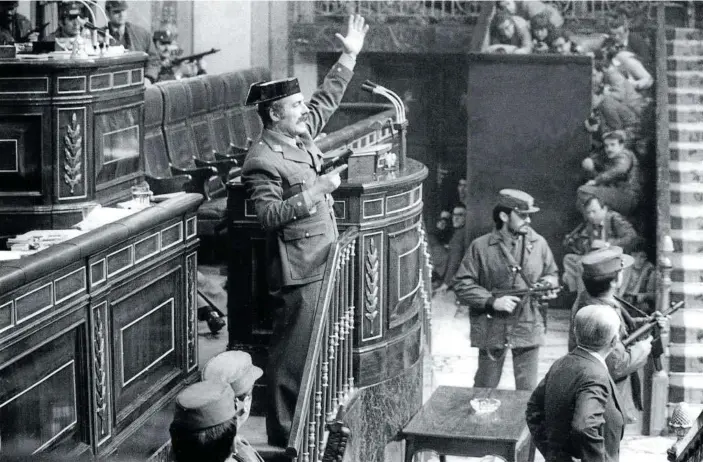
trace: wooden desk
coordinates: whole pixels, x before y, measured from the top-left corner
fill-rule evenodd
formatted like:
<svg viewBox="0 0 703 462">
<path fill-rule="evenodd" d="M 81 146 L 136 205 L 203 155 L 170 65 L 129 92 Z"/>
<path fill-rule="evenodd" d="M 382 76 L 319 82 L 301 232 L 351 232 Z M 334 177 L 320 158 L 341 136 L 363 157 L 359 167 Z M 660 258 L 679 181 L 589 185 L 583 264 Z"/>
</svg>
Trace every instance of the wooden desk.
<svg viewBox="0 0 703 462">
<path fill-rule="evenodd" d="M 488 454 L 500 456 L 509 462 L 525 461 L 529 460 L 530 438 L 524 415 L 530 392 L 479 388 L 465 388 L 440 386 L 404 429 L 403 433 L 406 440 L 406 462 L 411 462 L 415 453 L 424 450 L 433 450 L 440 454 L 440 460 L 445 461 L 445 455 L 471 457 L 481 457 Z M 469 401 L 474 398 L 494 398 L 500 400 L 501 404 L 497 411 L 488 414 L 478 415 L 471 409 Z"/>
</svg>

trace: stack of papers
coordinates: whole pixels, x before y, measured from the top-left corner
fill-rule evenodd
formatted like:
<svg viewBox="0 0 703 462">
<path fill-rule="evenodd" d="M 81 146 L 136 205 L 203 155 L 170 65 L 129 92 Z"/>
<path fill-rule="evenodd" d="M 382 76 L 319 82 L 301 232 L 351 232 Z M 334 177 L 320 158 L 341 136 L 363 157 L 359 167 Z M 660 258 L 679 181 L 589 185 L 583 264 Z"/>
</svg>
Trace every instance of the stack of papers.
<svg viewBox="0 0 703 462">
<path fill-rule="evenodd" d="M 7 243 L 8 247 L 13 251 L 22 251 L 20 252 L 35 251 L 71 239 L 83 233 L 84 232 L 76 229 L 67 229 L 65 230 L 33 230 L 9 239 Z"/>
</svg>

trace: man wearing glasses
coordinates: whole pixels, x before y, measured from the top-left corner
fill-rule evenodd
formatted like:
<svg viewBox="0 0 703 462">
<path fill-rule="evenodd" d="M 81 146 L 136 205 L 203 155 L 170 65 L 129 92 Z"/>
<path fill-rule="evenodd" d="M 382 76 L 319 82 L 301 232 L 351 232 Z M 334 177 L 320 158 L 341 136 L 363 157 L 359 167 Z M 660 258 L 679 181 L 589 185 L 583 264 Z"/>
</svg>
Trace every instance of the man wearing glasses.
<svg viewBox="0 0 703 462">
<path fill-rule="evenodd" d="M 534 198 L 523 191 L 512 189 L 505 189 L 500 191 L 497 205 L 493 208 L 494 231 L 473 240 L 454 278 L 453 289 L 459 302 L 469 306 L 471 346 L 479 348 L 478 368 L 474 380 L 474 387 L 495 388 L 499 383 L 506 354 L 509 349 L 512 353 L 515 381 L 517 390 L 533 390 L 537 384 L 539 346 L 543 343 L 547 315 L 541 311 L 544 299 L 556 298 L 556 292 L 547 292 L 542 296 L 529 294 L 524 296 L 500 295 L 495 291 L 533 288 L 537 286 L 558 287 L 558 269 L 551 251 L 545 239 L 531 228 L 531 215 L 539 211 L 534 205 Z"/>
</svg>

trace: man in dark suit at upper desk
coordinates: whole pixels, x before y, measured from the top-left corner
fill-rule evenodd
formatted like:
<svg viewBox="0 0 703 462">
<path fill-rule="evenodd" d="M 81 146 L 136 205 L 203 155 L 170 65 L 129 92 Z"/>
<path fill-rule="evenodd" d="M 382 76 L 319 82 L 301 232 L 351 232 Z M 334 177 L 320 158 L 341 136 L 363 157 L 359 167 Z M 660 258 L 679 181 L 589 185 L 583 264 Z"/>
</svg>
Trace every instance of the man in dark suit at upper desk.
<svg viewBox="0 0 703 462">
<path fill-rule="evenodd" d="M 288 440 L 312 329 L 312 325 L 325 271 L 327 257 L 338 236 L 331 194 L 340 184 L 340 167 L 327 174 L 321 175 L 322 154 L 313 141 L 336 110 L 352 77 L 357 54 L 361 51 L 368 27 L 360 15 L 349 17 L 347 36 L 335 35 L 343 44 L 344 52 L 306 105 L 296 78 L 252 84 L 245 104 L 256 104 L 264 126 L 261 139 L 251 147 L 244 164 L 242 178 L 254 204 L 259 222 L 267 232 L 267 268 L 270 296 L 274 310 L 274 322 L 266 373 L 269 395 L 266 421 L 269 443 L 283 447 Z"/>
<path fill-rule="evenodd" d="M 105 7 L 109 20 L 108 26 L 110 35 L 113 39 L 109 45 L 123 45 L 126 50 L 135 51 L 141 51 L 149 54 L 149 60 L 145 72 L 145 81 L 155 83 L 158 79 L 160 68 L 160 62 L 157 50 L 152 40 L 152 35 L 145 29 L 137 25 L 127 21 L 127 13 L 128 5 L 126 1 L 110 0 L 105 1 Z"/>
<path fill-rule="evenodd" d="M 576 459 L 585 462 L 617 462 L 619 458 L 619 448 L 624 429 L 624 418 L 620 405 L 618 391 L 607 369 L 605 359 L 619 341 L 620 318 L 614 310 L 595 305 L 590 305 L 578 311 L 574 320 L 574 328 L 579 346 L 555 362 L 533 393 L 527 405 L 526 420 L 536 446 L 544 456 L 546 462 L 571 462 Z"/>
</svg>

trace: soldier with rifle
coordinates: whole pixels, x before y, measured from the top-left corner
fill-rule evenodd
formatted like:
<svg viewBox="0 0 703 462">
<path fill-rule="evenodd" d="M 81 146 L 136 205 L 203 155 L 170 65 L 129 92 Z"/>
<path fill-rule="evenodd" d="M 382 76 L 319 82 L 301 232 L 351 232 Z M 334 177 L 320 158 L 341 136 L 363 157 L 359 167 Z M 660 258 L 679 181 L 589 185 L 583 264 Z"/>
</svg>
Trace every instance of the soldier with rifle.
<svg viewBox="0 0 703 462">
<path fill-rule="evenodd" d="M 555 298 L 558 287 L 558 269 L 551 251 L 545 239 L 531 228 L 531 215 L 539 211 L 534 205 L 534 198 L 521 190 L 505 189 L 499 192 L 498 202 L 493 211 L 495 230 L 472 241 L 453 281 L 453 290 L 461 303 L 469 306 L 472 346 L 479 348 L 478 368 L 474 381 L 474 387 L 495 388 L 499 383 L 506 354 L 509 349 L 512 354 L 516 388 L 520 390 L 533 390 L 537 384 L 539 346 L 543 344 L 546 327 L 546 313 L 543 300 Z"/>
<path fill-rule="evenodd" d="M 157 81 L 175 80 L 200 75 L 206 74 L 206 64 L 203 58 L 208 55 L 216 53 L 220 50 L 214 49 L 208 51 L 186 56 L 178 56 L 183 50 L 179 48 L 175 41 L 175 35 L 169 30 L 159 30 L 153 33 L 153 40 L 159 55 L 160 61 L 160 68 Z"/>
<path fill-rule="evenodd" d="M 615 295 L 622 282 L 622 270 L 633 264 L 633 258 L 623 253 L 622 247 L 612 246 L 591 252 L 582 258 L 584 290 L 577 298 L 572 308 L 569 332 L 569 352 L 576 347 L 576 340 L 573 330 L 573 321 L 576 314 L 581 308 L 592 304 L 613 308 L 621 318 L 620 339 L 625 339 L 639 328 L 654 321 L 661 328 L 666 328 L 669 317 L 657 311 L 651 316 L 632 317 L 624 307 L 629 304 Z M 629 422 L 636 421 L 635 410 L 642 410 L 642 393 L 640 379 L 637 371 L 644 366 L 650 353 L 654 348 L 652 336 L 641 339 L 639 333 L 635 342 L 630 341 L 627 345 L 622 341 L 618 342 L 606 359 L 607 367 L 624 401 L 624 413 Z M 629 307 L 635 311 L 641 311 L 634 307 Z"/>
<path fill-rule="evenodd" d="M 30 41 L 34 42 L 38 40 L 39 31 L 33 31 L 30 20 L 23 15 L 17 12 L 19 1 L 0 1 L 0 44 L 12 44 L 17 42 Z"/>
</svg>

